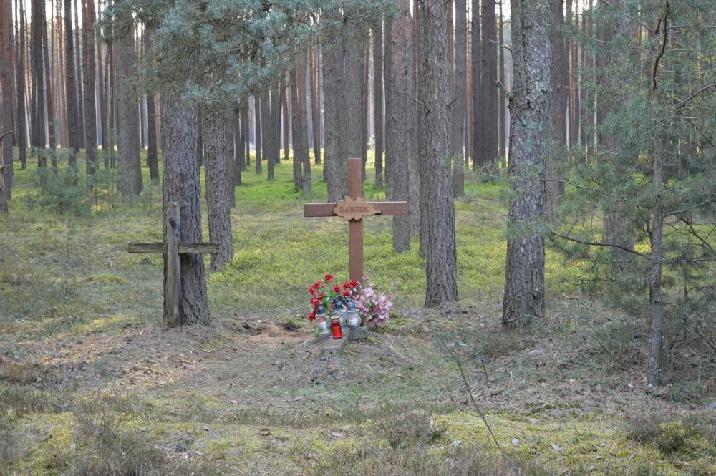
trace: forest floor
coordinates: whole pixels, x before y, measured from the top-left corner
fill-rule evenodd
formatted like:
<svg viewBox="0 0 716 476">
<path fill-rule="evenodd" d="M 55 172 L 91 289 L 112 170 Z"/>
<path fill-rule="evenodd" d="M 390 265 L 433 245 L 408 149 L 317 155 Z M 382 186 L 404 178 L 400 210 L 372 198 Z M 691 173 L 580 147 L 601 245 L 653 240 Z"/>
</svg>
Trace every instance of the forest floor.
<svg viewBox="0 0 716 476">
<path fill-rule="evenodd" d="M 645 387 L 646 319 L 625 316 L 581 288 L 588 264 L 548 253 L 549 314 L 545 321 L 527 330 L 506 332 L 499 325 L 504 257 L 504 186 L 469 178 L 465 198 L 456 202 L 460 304 L 429 311 L 421 307 L 425 282 L 417 249 L 397 257 L 391 252 L 390 218 L 367 218 L 365 267 L 378 288 L 396 294 L 391 323 L 362 342 L 349 342 L 334 352 L 314 339 L 310 325 L 303 319 L 308 303 L 307 286 L 328 271 L 345 278 L 347 229 L 339 219 L 303 219 L 303 197 L 292 190 L 291 165 L 281 164 L 273 183 L 247 170 L 232 214 L 236 255 L 227 269 L 208 278 L 212 325 L 168 330 L 162 325 L 161 256 L 126 254 L 126 243 L 161 239 L 161 188 L 149 184 L 136 202 L 123 204 L 115 192 L 86 196 L 62 185 L 63 173 L 40 195 L 34 166 L 17 173 L 10 216 L 0 218 L 0 474 L 510 474 L 514 465 L 526 474 L 716 474 L 716 377 L 714 356 L 687 349 L 672 357 L 671 384 L 657 390 Z M 314 201 L 326 200 L 320 167 L 314 167 Z M 384 192 L 367 181 L 366 196 L 383 200 Z"/>
</svg>

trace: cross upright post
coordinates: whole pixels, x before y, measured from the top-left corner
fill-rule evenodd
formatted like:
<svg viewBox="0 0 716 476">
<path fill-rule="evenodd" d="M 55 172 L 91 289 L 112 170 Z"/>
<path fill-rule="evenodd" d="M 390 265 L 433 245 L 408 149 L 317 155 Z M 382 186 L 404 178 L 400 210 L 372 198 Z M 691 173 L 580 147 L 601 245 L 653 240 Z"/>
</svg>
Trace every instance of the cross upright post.
<svg viewBox="0 0 716 476">
<path fill-rule="evenodd" d="M 380 202 L 366 202 L 362 195 L 362 158 L 348 158 L 347 187 L 348 195 L 342 200 L 335 203 L 308 203 L 304 205 L 304 217 L 319 217 L 340 216 L 349 222 L 349 277 L 358 281 L 362 281 L 363 275 L 363 218 L 372 215 L 407 215 L 409 211 L 408 203 L 404 201 Z"/>
</svg>

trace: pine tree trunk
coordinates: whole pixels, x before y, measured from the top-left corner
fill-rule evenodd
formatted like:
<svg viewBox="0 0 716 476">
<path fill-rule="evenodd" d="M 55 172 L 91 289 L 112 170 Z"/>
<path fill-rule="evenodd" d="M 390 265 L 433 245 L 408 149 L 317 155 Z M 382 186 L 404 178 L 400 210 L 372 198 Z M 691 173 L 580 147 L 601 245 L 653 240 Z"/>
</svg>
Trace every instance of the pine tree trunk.
<svg viewBox="0 0 716 476">
<path fill-rule="evenodd" d="M 410 96 L 413 90 L 414 80 L 412 20 L 410 14 L 410 0 L 399 0 L 398 5 L 398 13 L 393 19 L 390 26 L 391 37 L 387 39 L 390 43 L 388 67 L 386 69 L 386 161 L 387 199 L 397 201 L 408 200 L 410 195 L 409 171 L 411 167 L 411 128 L 413 103 Z M 403 252 L 409 250 L 411 233 L 410 226 L 410 216 L 394 216 L 392 231 L 394 252 Z"/>
<path fill-rule="evenodd" d="M 309 140 L 307 122 L 308 115 L 307 94 L 307 85 L 306 80 L 307 74 L 307 64 L 306 57 L 303 53 L 299 58 L 296 67 L 296 83 L 299 123 L 298 132 L 301 140 L 295 139 L 297 146 L 300 151 L 300 162 L 303 166 L 301 187 L 305 197 L 310 196 L 311 190 L 311 167 L 309 147 Z"/>
<path fill-rule="evenodd" d="M 340 138 L 341 136 L 338 175 L 343 190 L 346 186 L 347 158 L 361 158 L 363 154 L 364 122 L 364 95 L 365 83 L 364 79 L 365 69 L 365 53 L 364 46 L 367 42 L 367 32 L 360 24 L 354 24 L 351 29 L 352 34 L 350 38 L 343 38 L 344 60 L 344 73 L 342 86 L 345 103 L 343 104 L 344 108 L 339 114 Z"/>
<path fill-rule="evenodd" d="M 555 221 L 559 202 L 560 188 L 560 177 L 558 171 L 560 167 L 560 158 L 565 144 L 567 120 L 566 110 L 568 94 L 565 73 L 566 67 L 563 29 L 563 6 L 564 0 L 551 0 L 552 17 L 550 25 L 550 40 L 553 52 L 552 65 L 552 80 L 553 88 L 551 98 L 551 107 L 549 135 L 550 143 L 546 165 L 546 190 L 545 213 L 550 223 Z"/>
<path fill-rule="evenodd" d="M 290 123 L 291 119 L 289 102 L 290 104 L 290 94 L 288 76 L 282 77 L 281 102 L 281 116 L 283 140 L 283 160 L 287 162 L 290 158 L 291 138 L 291 127 Z"/>
<path fill-rule="evenodd" d="M 373 30 L 373 106 L 374 141 L 375 187 L 383 187 L 383 84 L 383 35 L 381 22 L 378 23 Z"/>
<path fill-rule="evenodd" d="M 455 66 L 454 77 L 454 92 L 452 101 L 451 118 L 450 153 L 453 165 L 453 184 L 455 197 L 460 197 L 464 195 L 464 166 L 465 120 L 467 76 L 467 46 L 466 0 L 455 0 L 455 17 L 454 62 Z"/>
<path fill-rule="evenodd" d="M 249 124 L 249 120 L 248 97 L 242 103 L 240 112 L 241 124 L 241 133 L 243 153 L 242 171 L 247 169 L 247 167 L 250 163 Z"/>
<path fill-rule="evenodd" d="M 19 160 L 21 165 L 21 169 L 25 169 L 27 160 L 27 131 L 26 127 L 27 117 L 27 112 L 25 104 L 26 92 L 25 59 L 26 37 L 25 19 L 24 0 L 18 0 L 19 6 L 19 40 L 16 70 L 17 103 L 16 107 L 18 128 L 16 132 L 16 140 L 19 150 Z"/>
<path fill-rule="evenodd" d="M 346 183 L 345 179 L 346 165 L 341 155 L 342 143 L 345 139 L 341 132 L 340 118 L 347 110 L 343 90 L 344 81 L 343 52 L 340 46 L 323 47 L 323 68 L 325 107 L 324 113 L 325 123 L 325 153 L 324 166 L 328 195 L 328 201 L 334 202 L 342 199 L 346 194 Z"/>
<path fill-rule="evenodd" d="M 478 144 L 479 150 L 478 157 L 479 165 L 490 165 L 495 163 L 498 155 L 498 131 L 496 118 L 498 117 L 497 83 L 497 51 L 496 44 L 497 40 L 496 25 L 495 0 L 482 0 L 481 21 L 481 61 L 482 69 L 480 83 L 479 103 L 480 107 L 479 112 L 481 144 Z"/>
<path fill-rule="evenodd" d="M 84 109 L 83 82 L 83 76 L 81 55 L 80 30 L 80 24 L 78 20 L 78 15 L 77 0 L 73 0 L 73 6 L 72 10 L 75 28 L 74 29 L 74 60 L 76 88 L 77 95 L 78 127 L 79 148 L 85 148 L 84 133 L 85 126 Z"/>
<path fill-rule="evenodd" d="M 76 157 L 80 147 L 79 130 L 79 117 L 74 54 L 75 45 L 74 41 L 72 19 L 72 0 L 63 0 L 64 10 L 65 58 L 65 90 L 67 105 L 67 123 L 69 139 L 70 156 L 69 161 L 71 167 L 76 168 Z"/>
<path fill-rule="evenodd" d="M 169 203 L 174 202 L 180 206 L 180 242 L 201 242 L 201 220 L 199 170 L 197 162 L 198 130 L 197 132 L 198 116 L 196 108 L 186 105 L 176 94 L 166 93 L 161 96 L 161 131 L 164 162 L 163 199 L 165 213 Z M 204 262 L 200 254 L 181 254 L 180 259 L 181 274 L 180 285 L 181 298 L 180 311 L 180 322 L 168 322 L 169 326 L 201 323 L 206 325 L 209 321 L 209 314 Z M 167 275 L 165 258 L 164 278 L 165 296 L 167 295 Z M 165 320 L 167 320 L 168 312 L 165 300 Z M 165 241 L 167 232 L 165 228 L 164 233 Z"/>
<path fill-rule="evenodd" d="M 147 116 L 147 160 L 149 167 L 151 181 L 154 183 L 159 183 L 159 169 L 158 160 L 156 114 L 156 97 L 153 92 L 149 92 L 147 96 L 147 104 L 146 108 Z M 153 56 L 152 49 L 152 37 L 155 27 L 150 23 L 145 26 L 144 37 L 145 53 L 148 57 L 147 60 L 152 61 L 149 56 Z"/>
<path fill-rule="evenodd" d="M 547 124 L 550 116 L 549 103 L 552 86 L 552 46 L 549 28 L 552 17 L 552 0 L 512 0 L 512 34 L 513 80 L 511 107 L 510 156 L 509 169 L 512 197 L 508 218 L 508 237 L 502 323 L 507 327 L 523 325 L 544 317 L 545 304 L 544 281 L 545 251 L 544 242 L 539 225 L 544 221 L 545 163 Z"/>
<path fill-rule="evenodd" d="M 447 4 L 442 0 L 423 0 L 420 16 L 421 59 L 418 94 L 421 129 L 419 139 L 421 191 L 421 220 L 427 233 L 425 245 L 427 283 L 425 305 L 432 306 L 457 300 L 457 274 L 454 212 L 448 130 L 449 126 L 449 92 L 445 86 L 449 81 L 448 46 L 446 26 L 447 18 Z"/>
<path fill-rule="evenodd" d="M 42 30 L 45 24 L 45 0 L 32 0 L 31 25 L 31 49 L 32 71 L 32 116 L 31 127 L 32 145 L 37 156 L 37 162 L 40 169 L 40 176 L 43 184 L 45 180 L 47 163 L 45 153 L 39 149 L 44 149 L 46 142 L 44 89 L 43 46 Z"/>
<path fill-rule="evenodd" d="M 13 78 L 12 15 L 12 7 L 11 0 L 0 0 L 0 111 L 1 115 L 0 120 L 0 213 L 8 213 L 8 202 L 11 198 L 13 150 L 12 144 L 13 138 L 13 119 L 12 104 L 13 100 L 12 89 Z"/>
<path fill-rule="evenodd" d="M 116 53 L 117 63 L 117 84 L 118 88 L 117 101 L 117 118 L 120 125 L 118 137 L 119 152 L 120 158 L 119 187 L 121 194 L 125 197 L 140 195 L 142 188 L 138 115 L 138 101 L 129 82 L 135 70 L 136 57 L 135 53 L 134 27 L 126 25 L 132 25 L 132 19 L 124 17 L 118 20 L 126 23 L 117 33 Z"/>
<path fill-rule="evenodd" d="M 280 148 L 279 144 L 280 136 L 277 132 L 276 122 L 280 120 L 280 85 L 276 84 L 263 95 L 262 105 L 266 105 L 263 111 L 268 113 L 263 118 L 263 129 L 266 133 L 264 136 L 263 149 L 267 164 L 268 173 L 266 178 L 271 181 L 275 179 L 275 173 L 274 168 L 279 159 Z"/>
<path fill-rule="evenodd" d="M 472 170 L 476 170 L 481 163 L 480 150 L 482 142 L 481 134 L 482 130 L 482 123 L 481 116 L 483 112 L 481 93 L 482 53 L 480 15 L 480 0 L 472 0 L 472 8 L 471 25 L 472 29 L 471 44 L 472 55 L 471 59 L 472 79 L 472 88 L 471 92 L 472 100 L 472 116 L 470 119 L 472 123 L 471 148 Z"/>
<path fill-rule="evenodd" d="M 97 155 L 96 153 L 97 147 L 96 115 L 95 92 L 95 75 L 96 71 L 95 56 L 95 21 L 94 0 L 82 0 L 83 12 L 82 18 L 83 26 L 82 34 L 83 48 L 83 72 L 84 70 L 83 85 L 84 102 L 85 111 L 84 116 L 86 121 L 85 127 L 86 170 L 88 177 L 95 175 Z"/>
<path fill-rule="evenodd" d="M 294 151 L 293 165 L 294 175 L 294 184 L 297 190 L 303 190 L 305 195 L 310 194 L 310 164 L 310 160 L 308 156 L 308 137 L 306 128 L 305 75 L 306 62 L 302 58 L 297 61 L 295 68 L 290 71 L 290 86 L 292 119 L 291 120 Z M 306 161 L 309 165 L 309 169 L 306 169 Z M 305 172 L 308 172 L 308 177 L 305 177 Z"/>
<path fill-rule="evenodd" d="M 53 173 L 57 173 L 58 167 L 56 150 L 57 144 L 55 129 L 55 114 L 53 98 L 52 77 L 51 64 L 49 58 L 50 45 L 48 41 L 48 25 L 45 17 L 42 33 L 43 39 L 43 58 L 45 82 L 45 93 L 47 112 L 47 125 L 49 152 L 51 159 Z"/>
<path fill-rule="evenodd" d="M 219 244 L 219 253 L 211 253 L 211 260 L 210 271 L 218 271 L 233 258 L 233 247 L 230 214 L 230 200 L 229 195 L 233 189 L 231 182 L 232 154 L 229 146 L 231 129 L 231 110 L 229 105 L 211 105 L 203 108 L 204 113 L 205 149 L 205 175 L 206 197 L 208 213 L 208 225 L 210 241 Z"/>
<path fill-rule="evenodd" d="M 263 113 L 266 107 L 260 96 L 254 96 L 255 118 L 255 166 L 256 174 L 259 175 L 262 173 L 263 138 L 264 126 Z"/>
<path fill-rule="evenodd" d="M 498 125 L 499 129 L 498 146 L 498 158 L 501 162 L 505 160 L 506 156 L 506 116 L 505 94 L 502 90 L 498 90 Z M 499 0 L 499 7 L 498 40 L 499 44 L 498 48 L 498 74 L 500 83 L 506 90 L 507 84 L 505 76 L 505 68 L 504 57 L 505 53 L 504 40 L 504 27 L 503 4 L 504 0 Z"/>
<path fill-rule="evenodd" d="M 314 156 L 314 162 L 317 166 L 321 164 L 321 103 L 319 73 L 320 53 L 319 45 L 316 45 L 309 54 L 311 59 L 310 70 L 310 88 L 312 119 L 313 144 Z"/>
</svg>

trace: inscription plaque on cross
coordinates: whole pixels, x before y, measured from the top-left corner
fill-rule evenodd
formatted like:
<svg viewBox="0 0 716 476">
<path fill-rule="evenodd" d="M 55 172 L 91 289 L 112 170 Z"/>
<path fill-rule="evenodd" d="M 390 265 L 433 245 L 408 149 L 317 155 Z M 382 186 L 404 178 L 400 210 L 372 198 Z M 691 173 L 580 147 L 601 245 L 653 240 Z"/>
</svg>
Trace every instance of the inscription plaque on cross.
<svg viewBox="0 0 716 476">
<path fill-rule="evenodd" d="M 324 217 L 339 216 L 349 222 L 349 275 L 351 279 L 361 281 L 363 276 L 363 217 L 374 215 L 407 215 L 409 211 L 408 203 L 404 201 L 369 202 L 364 199 L 361 193 L 362 175 L 362 162 L 360 158 L 348 158 L 347 185 L 348 196 L 336 203 L 308 203 L 304 205 L 304 217 Z"/>
<path fill-rule="evenodd" d="M 178 203 L 172 202 L 167 204 L 166 223 L 166 242 L 148 243 L 128 243 L 128 253 L 159 253 L 167 255 L 167 277 L 165 302 L 166 308 L 165 313 L 169 326 L 181 325 L 180 304 L 182 299 L 180 281 L 180 254 L 196 254 L 215 253 L 219 252 L 219 245 L 215 243 L 180 243 L 180 211 Z"/>
</svg>

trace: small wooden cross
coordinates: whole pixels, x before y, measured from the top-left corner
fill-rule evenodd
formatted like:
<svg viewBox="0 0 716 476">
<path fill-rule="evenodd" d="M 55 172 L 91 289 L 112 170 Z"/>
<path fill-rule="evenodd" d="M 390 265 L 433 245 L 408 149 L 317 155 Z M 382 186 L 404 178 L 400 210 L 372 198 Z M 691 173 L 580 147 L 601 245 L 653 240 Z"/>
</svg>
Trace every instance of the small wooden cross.
<svg viewBox="0 0 716 476">
<path fill-rule="evenodd" d="M 166 224 L 167 234 L 167 241 L 155 243 L 128 243 L 128 253 L 161 253 L 167 255 L 167 284 L 165 288 L 167 292 L 165 303 L 167 307 L 165 315 L 170 326 L 181 325 L 180 306 L 181 301 L 180 270 L 179 254 L 192 254 L 215 253 L 219 252 L 219 245 L 214 243 L 180 243 L 180 211 L 178 203 L 172 202 L 167 204 Z"/>
<path fill-rule="evenodd" d="M 404 201 L 376 202 L 368 202 L 361 196 L 362 172 L 361 158 L 349 158 L 347 178 L 348 182 L 348 196 L 336 203 L 308 203 L 304 205 L 304 217 L 319 217 L 340 216 L 349 222 L 349 278 L 360 281 L 363 277 L 363 218 L 372 215 L 407 215 L 409 211 L 408 203 Z"/>
</svg>

